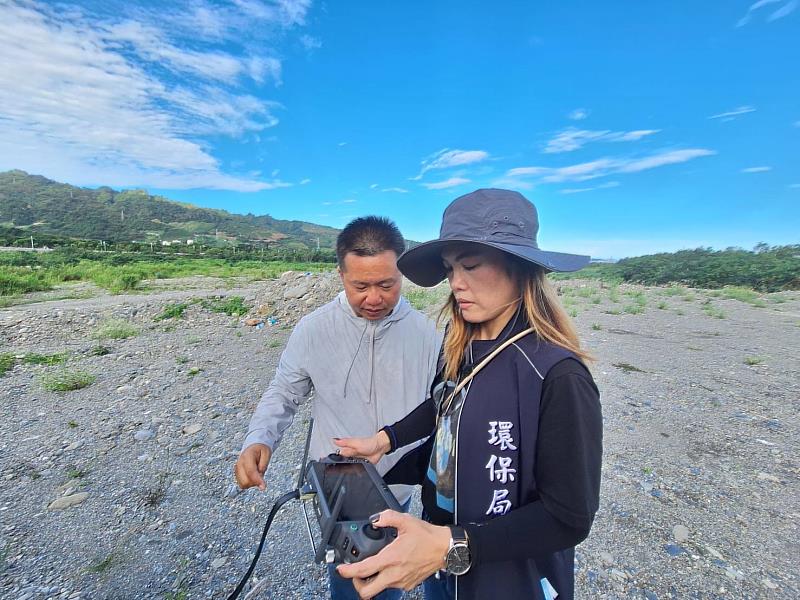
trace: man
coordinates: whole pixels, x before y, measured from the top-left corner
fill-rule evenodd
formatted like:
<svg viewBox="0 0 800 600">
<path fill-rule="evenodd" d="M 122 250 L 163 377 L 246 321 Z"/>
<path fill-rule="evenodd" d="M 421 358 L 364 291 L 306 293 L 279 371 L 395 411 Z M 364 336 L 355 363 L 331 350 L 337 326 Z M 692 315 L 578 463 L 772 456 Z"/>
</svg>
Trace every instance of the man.
<svg viewBox="0 0 800 600">
<path fill-rule="evenodd" d="M 266 490 L 264 475 L 272 454 L 300 404 L 313 393 L 313 427 L 309 456 L 319 459 L 337 450 L 332 438 L 370 436 L 385 425 L 395 422 L 410 412 L 425 399 L 436 369 L 440 339 L 431 320 L 412 308 L 400 294 L 402 276 L 395 263 L 406 245 L 396 225 L 387 219 L 371 216 L 357 219 L 348 224 L 337 238 L 337 261 L 344 290 L 333 300 L 300 320 L 291 335 L 272 381 L 260 401 L 252 418 L 235 471 L 237 481 L 243 489 L 255 486 Z M 349 600 L 358 598 L 350 580 L 342 578 L 329 567 L 332 600 Z M 382 475 L 405 454 L 401 451 L 382 458 L 376 467 Z M 391 486 L 401 505 L 406 504 L 411 494 L 411 486 Z M 400 590 L 389 590 L 376 597 L 382 600 L 401 598 Z"/>
</svg>

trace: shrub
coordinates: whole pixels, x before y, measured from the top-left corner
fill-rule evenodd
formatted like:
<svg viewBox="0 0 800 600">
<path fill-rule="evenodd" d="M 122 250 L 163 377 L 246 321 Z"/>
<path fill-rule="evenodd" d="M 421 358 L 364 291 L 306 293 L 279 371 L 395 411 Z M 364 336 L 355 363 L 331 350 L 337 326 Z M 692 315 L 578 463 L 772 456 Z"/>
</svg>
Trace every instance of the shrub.
<svg viewBox="0 0 800 600">
<path fill-rule="evenodd" d="M 17 273 L 5 270 L 0 272 L 0 296 L 7 296 L 27 293 L 39 291 L 46 291 L 54 288 L 48 279 L 41 273 Z"/>
</svg>

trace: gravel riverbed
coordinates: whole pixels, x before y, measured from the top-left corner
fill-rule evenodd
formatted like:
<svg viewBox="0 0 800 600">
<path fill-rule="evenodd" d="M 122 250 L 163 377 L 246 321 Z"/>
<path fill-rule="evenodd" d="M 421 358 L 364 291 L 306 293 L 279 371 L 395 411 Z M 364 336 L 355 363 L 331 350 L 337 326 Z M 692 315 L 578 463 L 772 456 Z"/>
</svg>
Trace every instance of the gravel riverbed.
<svg viewBox="0 0 800 600">
<path fill-rule="evenodd" d="M 18 357 L 0 381 L 0 597 L 17 600 L 64 599 L 226 598 L 248 567 L 273 500 L 295 485 L 302 459 L 309 410 L 303 406 L 269 467 L 267 492 L 239 492 L 231 473 L 252 411 L 271 377 L 295 320 L 337 293 L 336 276 L 290 273 L 273 282 L 227 282 L 200 278 L 164 283 L 144 294 L 39 301 L 0 309 L 0 352 Z M 597 360 L 592 369 L 603 397 L 605 446 L 601 507 L 590 538 L 578 547 L 577 592 L 580 598 L 800 598 L 797 559 L 800 515 L 798 411 L 800 399 L 800 293 L 788 292 L 743 300 L 702 290 L 632 286 L 609 287 L 587 281 L 559 281 L 562 297 Z M 327 598 L 325 569 L 314 563 L 300 508 L 290 503 L 277 515 L 252 582 L 249 599 Z M 97 377 L 91 385 L 74 391 L 47 391 L 46 380 L 63 375 L 63 369 L 84 371 Z M 136 334 L 123 339 L 95 338 L 110 319 L 135 326 Z M 232 316 L 211 310 L 234 295 L 254 307 L 248 315 Z M 24 356 L 69 353 L 65 365 L 35 364 Z M 410 288 L 410 295 L 433 311 L 434 294 Z M 168 306 L 186 304 L 182 317 L 156 320 Z"/>
</svg>

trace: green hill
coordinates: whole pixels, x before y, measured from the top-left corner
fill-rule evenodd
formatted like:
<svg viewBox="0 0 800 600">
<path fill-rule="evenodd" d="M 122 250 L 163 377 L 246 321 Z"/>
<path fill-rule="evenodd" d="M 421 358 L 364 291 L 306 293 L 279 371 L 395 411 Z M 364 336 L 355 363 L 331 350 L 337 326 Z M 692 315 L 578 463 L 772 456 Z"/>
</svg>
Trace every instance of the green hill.
<svg viewBox="0 0 800 600">
<path fill-rule="evenodd" d="M 235 245 L 241 243 L 314 249 L 333 249 L 339 230 L 306 222 L 275 219 L 268 215 L 240 215 L 221 210 L 202 208 L 152 195 L 142 190 L 116 191 L 107 187 L 91 189 L 72 186 L 18 170 L 0 173 L 0 226 L 23 229 L 33 234 L 40 233 L 72 238 L 100 240 L 111 242 L 154 242 L 192 239 L 207 245 Z"/>
</svg>

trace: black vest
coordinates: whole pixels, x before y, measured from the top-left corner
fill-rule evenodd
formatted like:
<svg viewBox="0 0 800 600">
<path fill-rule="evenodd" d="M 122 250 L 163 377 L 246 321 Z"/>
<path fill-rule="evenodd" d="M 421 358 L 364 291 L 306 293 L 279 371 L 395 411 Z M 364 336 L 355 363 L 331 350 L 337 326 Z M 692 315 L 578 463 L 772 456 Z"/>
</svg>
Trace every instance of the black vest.
<svg viewBox="0 0 800 600">
<path fill-rule="evenodd" d="M 474 377 L 462 410 L 457 434 L 457 461 L 455 519 L 457 523 L 480 523 L 502 516 L 504 510 L 511 510 L 538 500 L 535 468 L 542 383 L 550 369 L 559 362 L 575 355 L 565 349 L 543 341 L 532 333 L 503 350 Z M 523 599 L 545 600 L 541 581 L 544 577 L 558 593 L 558 600 L 571 600 L 574 596 L 574 548 L 552 554 L 544 560 L 518 560 L 480 564 L 465 575 L 457 578 L 457 600 L 502 598 L 506 600 Z M 495 346 L 496 342 L 473 342 L 475 364 Z M 513 335 L 525 328 L 526 324 L 519 324 L 502 339 Z M 537 543 L 532 534 L 531 544 Z"/>
</svg>

